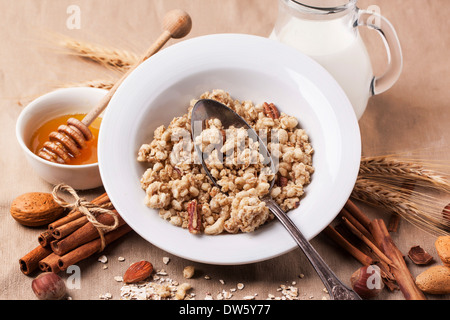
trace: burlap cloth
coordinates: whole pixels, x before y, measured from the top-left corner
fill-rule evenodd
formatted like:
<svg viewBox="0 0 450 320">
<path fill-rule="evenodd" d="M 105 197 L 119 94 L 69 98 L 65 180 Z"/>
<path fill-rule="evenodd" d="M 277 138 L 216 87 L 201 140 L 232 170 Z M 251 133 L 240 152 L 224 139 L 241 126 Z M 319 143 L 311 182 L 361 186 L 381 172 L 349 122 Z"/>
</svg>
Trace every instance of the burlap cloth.
<svg viewBox="0 0 450 320">
<path fill-rule="evenodd" d="M 116 75 L 101 67 L 61 53 L 51 40 L 51 35 L 58 34 L 131 50 L 140 53 L 160 34 L 161 17 L 169 10 L 179 8 L 189 12 L 193 20 L 193 28 L 188 38 L 212 33 L 233 32 L 268 36 L 276 20 L 277 0 L 132 0 L 128 1 L 112 0 L 26 0 L 16 1 L 0 0 L 0 73 L 1 111 L 0 168 L 1 172 L 0 213 L 0 299 L 36 299 L 30 287 L 32 279 L 19 272 L 18 259 L 34 247 L 40 229 L 28 228 L 18 224 L 9 214 L 10 201 L 22 193 L 35 191 L 50 192 L 53 187 L 36 175 L 23 156 L 15 137 L 15 124 L 20 112 L 29 101 L 64 84 L 96 79 L 108 79 Z M 382 14 L 392 22 L 398 33 L 404 51 L 404 71 L 398 83 L 389 91 L 371 99 L 367 110 L 360 122 L 364 155 L 370 155 L 415 150 L 430 158 L 445 160 L 450 158 L 447 146 L 450 137 L 448 103 L 450 99 L 450 61 L 447 54 L 450 49 L 449 24 L 450 8 L 449 0 L 394 0 L 365 0 L 358 3 L 361 8 L 378 4 Z M 130 263 L 145 259 L 151 261 L 157 269 L 165 269 L 172 278 L 182 282 L 182 268 L 190 263 L 196 267 L 199 275 L 190 281 L 199 300 L 208 292 L 214 294 L 235 287 L 238 282 L 245 283 L 245 289 L 235 292 L 233 299 L 257 293 L 257 299 L 266 299 L 268 294 L 281 295 L 276 290 L 282 284 L 290 284 L 295 280 L 300 299 L 320 299 L 328 297 L 320 280 L 299 249 L 269 261 L 241 266 L 219 266 L 200 264 L 172 256 L 132 233 L 105 249 L 104 254 L 109 258 L 106 270 L 95 255 L 79 264 L 82 273 L 81 288 L 69 291 L 73 299 L 98 299 L 101 294 L 111 293 L 113 299 L 119 299 L 122 283 L 114 281 L 114 276 L 121 275 Z M 348 284 L 350 275 L 361 265 L 321 234 L 311 241 L 336 274 Z M 392 236 L 404 254 L 414 245 L 420 245 L 435 257 L 434 238 L 403 221 L 399 233 Z M 377 71 L 382 72 L 386 57 L 381 40 L 373 31 L 363 31 Z M 81 10 L 81 29 L 69 30 L 66 25 L 68 5 L 77 4 Z M 386 289 L 379 299 L 404 299 L 400 292 L 390 293 Z M 104 191 L 101 187 L 81 194 L 91 200 Z M 360 206 L 370 215 L 386 218 L 384 213 L 365 206 Z M 411 273 L 415 276 L 425 269 L 409 262 Z M 429 299 L 448 299 L 448 296 L 429 296 Z M 162 261 L 166 255 L 172 260 L 166 266 Z M 117 257 L 124 257 L 126 261 L 119 261 Z M 211 280 L 204 280 L 205 275 L 210 276 Z"/>
</svg>

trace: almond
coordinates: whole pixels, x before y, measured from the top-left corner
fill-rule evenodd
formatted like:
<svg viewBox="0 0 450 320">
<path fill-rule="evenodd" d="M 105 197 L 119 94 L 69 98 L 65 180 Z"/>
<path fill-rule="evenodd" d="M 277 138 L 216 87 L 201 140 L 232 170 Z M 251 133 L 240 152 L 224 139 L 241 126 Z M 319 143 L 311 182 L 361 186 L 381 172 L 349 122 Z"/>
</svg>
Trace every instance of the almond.
<svg viewBox="0 0 450 320">
<path fill-rule="evenodd" d="M 416 280 L 416 284 L 418 288 L 427 293 L 432 294 L 450 294 L 450 268 L 442 265 L 438 265 L 429 268 L 417 276 Z"/>
<path fill-rule="evenodd" d="M 23 225 L 34 227 L 42 226 L 50 223 L 59 218 L 64 213 L 64 208 L 58 205 L 53 199 L 53 195 L 49 193 L 34 192 L 23 194 L 14 199 L 10 208 L 10 213 L 14 219 Z"/>
<path fill-rule="evenodd" d="M 136 283 L 144 280 L 150 276 L 153 271 L 153 266 L 150 262 L 146 261 L 140 261 L 133 264 L 128 268 L 123 277 L 123 281 L 128 284 L 132 283 Z"/>
<path fill-rule="evenodd" d="M 450 267 L 450 236 L 441 236 L 439 237 L 438 237 L 435 243 L 435 247 L 438 255 L 444 264 L 448 267 Z"/>
</svg>

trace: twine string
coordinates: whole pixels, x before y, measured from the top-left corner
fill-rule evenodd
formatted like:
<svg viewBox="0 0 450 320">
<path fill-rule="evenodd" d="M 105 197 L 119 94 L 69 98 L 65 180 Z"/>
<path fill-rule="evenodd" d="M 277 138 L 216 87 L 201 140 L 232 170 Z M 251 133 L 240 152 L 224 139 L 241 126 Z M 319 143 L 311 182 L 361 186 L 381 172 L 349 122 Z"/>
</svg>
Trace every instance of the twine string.
<svg viewBox="0 0 450 320">
<path fill-rule="evenodd" d="M 70 208 L 78 211 L 85 215 L 88 220 L 97 230 L 100 236 L 101 242 L 101 246 L 100 253 L 106 247 L 106 243 L 104 235 L 106 233 L 114 230 L 118 228 L 119 224 L 119 220 L 117 214 L 113 211 L 109 209 L 96 205 L 80 197 L 74 189 L 70 186 L 62 183 L 55 186 L 52 192 L 52 195 L 55 202 L 62 207 L 66 208 Z M 103 224 L 96 219 L 98 214 L 106 214 L 111 215 L 114 219 L 114 223 L 111 225 Z M 67 202 L 57 194 L 61 191 L 66 191 L 74 198 L 74 202 L 70 203 Z"/>
</svg>

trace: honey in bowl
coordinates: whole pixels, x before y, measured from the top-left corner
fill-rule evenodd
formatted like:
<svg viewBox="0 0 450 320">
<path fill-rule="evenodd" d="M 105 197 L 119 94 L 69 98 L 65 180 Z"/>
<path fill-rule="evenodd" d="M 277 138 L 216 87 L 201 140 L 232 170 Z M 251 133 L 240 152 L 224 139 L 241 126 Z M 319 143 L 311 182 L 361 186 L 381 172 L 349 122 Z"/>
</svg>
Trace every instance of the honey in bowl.
<svg viewBox="0 0 450 320">
<path fill-rule="evenodd" d="M 32 136 L 29 146 L 30 150 L 36 155 L 43 146 L 45 142 L 49 140 L 49 133 L 56 131 L 61 124 L 65 124 L 69 118 L 75 118 L 81 121 L 87 114 L 71 114 L 69 115 L 64 115 L 50 120 L 40 126 Z M 83 165 L 96 163 L 98 161 L 97 154 L 97 150 L 98 136 L 101 122 L 101 118 L 96 118 L 89 127 L 90 130 L 93 136 L 91 140 L 85 142 L 87 147 L 80 149 L 80 154 L 76 157 L 70 156 L 70 161 L 69 165 Z"/>
</svg>

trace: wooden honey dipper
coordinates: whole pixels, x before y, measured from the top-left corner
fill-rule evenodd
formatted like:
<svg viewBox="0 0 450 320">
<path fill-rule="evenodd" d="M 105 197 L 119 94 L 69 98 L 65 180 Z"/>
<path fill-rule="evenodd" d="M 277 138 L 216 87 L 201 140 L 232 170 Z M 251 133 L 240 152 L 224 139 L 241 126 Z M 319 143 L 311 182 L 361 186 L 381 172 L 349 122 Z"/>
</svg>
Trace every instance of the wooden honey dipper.
<svg viewBox="0 0 450 320">
<path fill-rule="evenodd" d="M 137 66 L 160 50 L 169 39 L 174 38 L 182 38 L 188 34 L 192 27 L 192 22 L 190 16 L 185 12 L 181 10 L 171 10 L 163 17 L 163 32 L 155 42 L 151 46 L 143 57 L 120 78 L 102 99 L 99 104 L 84 117 L 81 121 L 75 118 L 71 118 L 67 120 L 67 125 L 60 125 L 57 130 L 49 134 L 49 140 L 44 143 L 42 148 L 38 151 L 37 155 L 46 160 L 57 163 L 66 164 L 70 162 L 71 157 L 77 157 L 80 153 L 80 149 L 86 148 L 86 141 L 92 140 L 92 134 L 88 126 L 104 111 L 117 89 L 124 80 Z"/>
</svg>

